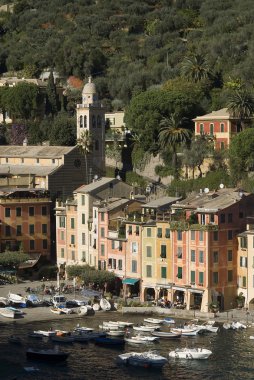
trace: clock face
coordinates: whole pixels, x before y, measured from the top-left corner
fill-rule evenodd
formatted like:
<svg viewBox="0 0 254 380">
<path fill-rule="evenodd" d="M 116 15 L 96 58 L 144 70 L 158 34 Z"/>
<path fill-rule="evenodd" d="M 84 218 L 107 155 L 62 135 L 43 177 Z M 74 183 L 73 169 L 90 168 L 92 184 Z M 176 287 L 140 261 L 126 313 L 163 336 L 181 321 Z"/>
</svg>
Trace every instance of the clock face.
<svg viewBox="0 0 254 380">
<path fill-rule="evenodd" d="M 81 160 L 79 159 L 75 159 L 74 164 L 75 167 L 79 168 L 81 165 Z"/>
</svg>

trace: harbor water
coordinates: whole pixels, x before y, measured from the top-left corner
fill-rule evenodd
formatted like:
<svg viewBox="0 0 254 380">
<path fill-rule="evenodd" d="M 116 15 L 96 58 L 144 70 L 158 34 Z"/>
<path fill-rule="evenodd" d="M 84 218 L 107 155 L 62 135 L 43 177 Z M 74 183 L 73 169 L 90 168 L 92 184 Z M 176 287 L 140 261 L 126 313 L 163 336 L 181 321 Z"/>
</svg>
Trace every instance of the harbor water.
<svg viewBox="0 0 254 380">
<path fill-rule="evenodd" d="M 44 330 L 53 329 L 72 330 L 78 322 L 81 326 L 91 327 L 97 330 L 99 325 L 104 321 L 115 320 L 123 320 L 140 324 L 143 322 L 144 316 L 138 315 L 122 315 L 118 313 L 111 313 L 99 312 L 94 316 L 86 316 L 81 319 L 71 320 L 58 320 L 50 322 L 38 322 L 31 324 L 18 323 L 19 321 L 8 324 L 1 324 L 0 329 L 0 380 L 9 380 L 33 379 L 40 380 L 91 380 L 118 380 L 151 379 L 162 380 L 166 379 L 179 380 L 219 380 L 254 379 L 254 340 L 250 340 L 250 335 L 254 335 L 254 327 L 239 331 L 225 330 L 221 327 L 217 334 L 211 333 L 173 340 L 161 339 L 157 342 L 141 345 L 131 345 L 126 343 L 124 349 L 115 349 L 97 346 L 92 342 L 87 343 L 61 344 L 60 349 L 66 351 L 70 354 L 67 361 L 63 363 L 54 364 L 38 362 L 31 362 L 26 360 L 26 349 L 30 347 L 37 348 L 53 348 L 54 344 L 47 338 L 38 341 L 27 336 L 29 332 L 40 329 Z M 168 363 L 160 370 L 119 366 L 116 362 L 117 356 L 124 352 L 135 351 L 139 352 L 153 350 L 169 359 Z M 168 353 L 176 348 L 185 347 L 200 347 L 210 349 L 214 354 L 207 360 L 178 360 L 168 358 Z M 12 335 L 19 336 L 22 340 L 21 345 L 9 343 L 8 338 Z M 168 327 L 163 326 L 163 330 L 167 331 Z M 176 323 L 183 324 L 180 320 Z"/>
</svg>

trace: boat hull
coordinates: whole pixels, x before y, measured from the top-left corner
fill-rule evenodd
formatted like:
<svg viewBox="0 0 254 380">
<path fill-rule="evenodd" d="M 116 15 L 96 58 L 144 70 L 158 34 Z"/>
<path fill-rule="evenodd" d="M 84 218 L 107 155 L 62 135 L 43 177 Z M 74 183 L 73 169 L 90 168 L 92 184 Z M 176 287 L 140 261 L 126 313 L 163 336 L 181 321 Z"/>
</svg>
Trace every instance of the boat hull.
<svg viewBox="0 0 254 380">
<path fill-rule="evenodd" d="M 30 360 L 36 360 L 54 362 L 61 362 L 67 360 L 67 359 L 69 355 L 68 353 L 55 353 L 49 354 L 51 353 L 45 353 L 33 351 L 27 351 L 26 354 L 27 359 Z"/>
</svg>

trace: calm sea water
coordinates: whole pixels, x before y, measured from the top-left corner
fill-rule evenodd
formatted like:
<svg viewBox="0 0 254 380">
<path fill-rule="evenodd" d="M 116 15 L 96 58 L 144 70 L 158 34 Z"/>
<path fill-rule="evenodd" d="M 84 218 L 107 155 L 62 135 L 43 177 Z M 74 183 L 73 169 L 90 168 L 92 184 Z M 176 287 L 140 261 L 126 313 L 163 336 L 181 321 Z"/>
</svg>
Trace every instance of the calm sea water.
<svg viewBox="0 0 254 380">
<path fill-rule="evenodd" d="M 227 331 L 222 329 L 216 334 L 209 334 L 183 338 L 178 341 L 169 341 L 161 339 L 160 342 L 141 346 L 125 345 L 125 349 L 114 349 L 99 347 L 92 343 L 76 343 L 72 345 L 61 345 L 61 349 L 71 354 L 65 364 L 49 364 L 38 362 L 27 362 L 25 352 L 28 347 L 41 348 L 54 347 L 47 339 L 40 341 L 28 338 L 27 333 L 32 330 L 54 328 L 65 329 L 73 329 L 77 322 L 81 325 L 97 329 L 99 324 L 103 321 L 112 320 L 126 320 L 137 323 L 142 323 L 144 316 L 122 315 L 118 313 L 98 313 L 94 316 L 76 320 L 55 321 L 49 324 L 45 322 L 30 324 L 22 324 L 18 322 L 0 326 L 0 380 L 11 380 L 31 379 L 40 380 L 87 380 L 91 379 L 98 380 L 116 380 L 151 379 L 162 380 L 166 379 L 183 380 L 224 379 L 228 380 L 241 379 L 254 379 L 254 341 L 249 339 L 249 335 L 254 335 L 254 328 L 250 328 L 244 331 Z M 118 366 L 115 360 L 118 354 L 131 351 L 146 351 L 152 349 L 168 358 L 169 351 L 186 345 L 190 347 L 201 347 L 211 349 L 213 354 L 208 360 L 200 361 L 187 361 L 170 359 L 161 371 Z M 8 343 L 8 337 L 13 334 L 22 337 L 22 346 Z M 39 371 L 28 373 L 23 369 L 27 366 L 35 366 Z"/>
</svg>

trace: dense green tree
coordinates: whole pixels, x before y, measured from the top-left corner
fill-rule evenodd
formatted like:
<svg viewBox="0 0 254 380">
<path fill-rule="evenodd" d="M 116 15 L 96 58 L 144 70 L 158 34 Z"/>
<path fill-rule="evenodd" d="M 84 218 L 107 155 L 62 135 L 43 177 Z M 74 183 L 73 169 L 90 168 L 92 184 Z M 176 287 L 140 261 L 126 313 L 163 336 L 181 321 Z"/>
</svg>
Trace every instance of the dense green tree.
<svg viewBox="0 0 254 380">
<path fill-rule="evenodd" d="M 235 90 L 229 99 L 228 102 L 227 106 L 229 111 L 231 112 L 234 117 L 239 118 L 242 126 L 245 122 L 249 122 L 254 113 L 254 98 L 252 94 L 245 89 L 244 88 L 240 88 Z"/>
<path fill-rule="evenodd" d="M 254 169 L 254 128 L 248 128 L 234 136 L 231 142 L 229 149 L 229 154 L 230 172 L 235 181 L 237 181 L 247 176 L 247 172 Z"/>
<path fill-rule="evenodd" d="M 105 270 L 97 270 L 93 267 L 91 267 L 88 265 L 78 266 L 80 265 L 74 265 L 72 266 L 68 266 L 67 269 L 66 268 L 69 277 L 77 277 L 81 279 L 84 284 L 88 286 L 89 285 L 93 284 L 94 286 L 98 285 L 100 289 L 104 289 L 106 283 L 109 284 L 114 282 L 115 278 L 115 274 L 111 272 L 109 272 Z"/>
<path fill-rule="evenodd" d="M 51 128 L 49 132 L 49 140 L 51 145 L 68 146 L 74 146 L 76 141 L 76 123 L 75 119 L 70 117 L 67 113 L 61 112 L 55 117 Z"/>
<path fill-rule="evenodd" d="M 184 58 L 181 65 L 181 73 L 183 77 L 190 81 L 197 82 L 198 82 L 204 79 L 207 79 L 211 71 L 208 64 L 206 57 L 202 54 L 192 54 L 191 56 L 187 57 Z"/>
<path fill-rule="evenodd" d="M 28 260 L 29 260 L 29 255 L 26 254 L 22 252 L 11 252 L 7 251 L 0 254 L 0 265 L 7 268 L 13 268 L 18 269 L 18 266 Z"/>
</svg>

